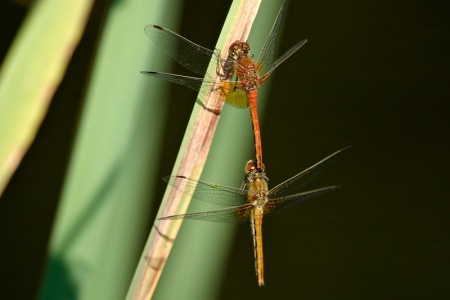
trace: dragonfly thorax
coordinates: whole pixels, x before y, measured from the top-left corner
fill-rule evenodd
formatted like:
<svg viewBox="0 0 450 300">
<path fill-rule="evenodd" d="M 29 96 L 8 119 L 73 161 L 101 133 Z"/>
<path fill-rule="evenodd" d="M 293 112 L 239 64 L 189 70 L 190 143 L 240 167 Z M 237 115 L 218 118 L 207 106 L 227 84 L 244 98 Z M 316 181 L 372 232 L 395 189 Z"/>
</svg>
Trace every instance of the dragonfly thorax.
<svg viewBox="0 0 450 300">
<path fill-rule="evenodd" d="M 256 168 L 256 162 L 252 161 L 247 162 L 245 170 L 246 172 L 246 176 L 248 196 L 248 201 L 252 203 L 256 206 L 260 205 L 264 205 L 268 200 L 268 179 L 265 172 Z"/>
<path fill-rule="evenodd" d="M 238 76 L 239 78 L 242 82 L 245 88 L 243 89 L 247 92 L 254 90 L 256 90 L 259 86 L 259 77 L 258 73 L 254 64 L 253 65 L 249 65 L 246 67 L 239 69 L 238 70 Z"/>
<path fill-rule="evenodd" d="M 257 178 L 249 183 L 248 194 L 248 198 L 249 202 L 251 202 L 255 205 L 264 205 L 268 200 L 268 183 L 265 179 L 267 178 L 265 177 L 261 178 Z"/>
</svg>

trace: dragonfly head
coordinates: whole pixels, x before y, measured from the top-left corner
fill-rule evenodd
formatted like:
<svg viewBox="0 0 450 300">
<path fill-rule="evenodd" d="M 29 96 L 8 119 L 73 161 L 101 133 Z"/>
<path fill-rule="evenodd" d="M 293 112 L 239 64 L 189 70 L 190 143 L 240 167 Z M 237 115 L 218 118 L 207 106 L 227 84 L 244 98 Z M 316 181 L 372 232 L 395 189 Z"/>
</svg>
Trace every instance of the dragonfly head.
<svg viewBox="0 0 450 300">
<path fill-rule="evenodd" d="M 257 164 L 255 161 L 251 160 L 249 160 L 246 165 L 244 170 L 246 175 L 246 178 L 249 179 L 249 178 L 262 177 L 266 178 L 268 180 L 265 174 L 265 166 L 262 162 L 262 168 L 260 169 L 257 168 Z"/>
<path fill-rule="evenodd" d="M 237 60 L 241 58 L 242 57 L 247 57 L 250 53 L 250 46 L 248 43 L 244 42 L 242 42 L 238 40 L 239 41 L 235 41 L 229 48 L 229 58 L 233 60 Z"/>
</svg>

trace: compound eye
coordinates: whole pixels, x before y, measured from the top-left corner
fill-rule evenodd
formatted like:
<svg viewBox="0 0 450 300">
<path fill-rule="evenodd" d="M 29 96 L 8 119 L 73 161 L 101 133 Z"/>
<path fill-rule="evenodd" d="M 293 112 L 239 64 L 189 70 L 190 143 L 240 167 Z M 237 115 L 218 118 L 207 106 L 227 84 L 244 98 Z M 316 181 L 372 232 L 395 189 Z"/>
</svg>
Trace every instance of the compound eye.
<svg viewBox="0 0 450 300">
<path fill-rule="evenodd" d="M 256 163 L 253 161 L 251 160 L 247 162 L 245 169 L 245 173 L 248 174 L 252 173 L 252 172 L 256 171 Z"/>
<path fill-rule="evenodd" d="M 238 54 L 237 53 L 239 49 L 240 42 L 238 41 L 236 41 L 230 45 L 229 50 L 229 57 L 233 58 L 231 59 L 236 59 L 238 58 Z"/>
<path fill-rule="evenodd" d="M 243 42 L 241 46 L 241 47 L 243 51 L 246 55 L 250 52 L 250 45 L 248 43 L 244 42 Z"/>
<path fill-rule="evenodd" d="M 265 165 L 262 161 L 261 163 L 261 167 L 260 171 L 264 171 L 265 169 Z"/>
</svg>

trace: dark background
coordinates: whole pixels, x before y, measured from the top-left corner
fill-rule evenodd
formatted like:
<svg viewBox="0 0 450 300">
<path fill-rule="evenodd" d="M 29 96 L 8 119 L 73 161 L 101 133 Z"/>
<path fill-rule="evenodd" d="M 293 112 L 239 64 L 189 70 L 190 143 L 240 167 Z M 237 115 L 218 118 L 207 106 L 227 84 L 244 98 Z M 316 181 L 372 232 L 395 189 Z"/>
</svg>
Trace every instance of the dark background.
<svg viewBox="0 0 450 300">
<path fill-rule="evenodd" d="M 263 116 L 262 131 L 266 166 L 270 166 L 270 182 L 278 183 L 336 150 L 350 144 L 354 146 L 341 161 L 315 181 L 314 185 L 341 184 L 344 188 L 320 201 L 327 201 L 327 206 L 305 201 L 301 209 L 288 209 L 281 215 L 267 218 L 264 225 L 266 287 L 258 288 L 249 262 L 253 261 L 248 227 L 238 231 L 221 297 L 225 299 L 279 299 L 292 298 L 317 299 L 399 299 L 447 298 L 450 293 L 449 192 L 449 142 L 450 58 L 450 2 L 446 1 L 317 1 L 290 1 L 280 48 L 282 52 L 302 38 L 309 38 L 309 43 L 274 74 L 269 104 Z M 39 286 L 44 266 L 48 241 L 79 111 L 82 106 L 83 86 L 89 77 L 89 64 L 76 63 L 89 60 L 95 48 L 97 36 L 109 1 L 98 1 L 84 38 L 55 97 L 37 138 L 0 201 L 0 243 L 1 295 L 23 299 L 34 299 Z M 181 34 L 207 47 L 213 48 L 231 1 L 189 1 L 185 3 Z M 2 59 L 27 9 L 2 0 L 0 10 Z M 169 123 L 187 124 L 191 103 L 180 109 L 177 97 L 185 90 L 174 86 Z M 169 161 L 174 161 L 184 130 L 171 132 L 164 145 Z M 161 167 L 161 176 L 170 173 L 171 164 Z M 212 10 L 219 14 L 206 13 Z"/>
</svg>

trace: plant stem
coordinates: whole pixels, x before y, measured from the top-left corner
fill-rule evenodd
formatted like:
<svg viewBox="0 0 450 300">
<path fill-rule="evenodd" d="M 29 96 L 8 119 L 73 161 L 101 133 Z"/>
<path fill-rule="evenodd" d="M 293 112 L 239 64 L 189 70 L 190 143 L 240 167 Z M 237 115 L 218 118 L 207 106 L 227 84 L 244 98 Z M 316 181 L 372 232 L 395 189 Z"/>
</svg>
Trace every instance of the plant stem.
<svg viewBox="0 0 450 300">
<path fill-rule="evenodd" d="M 195 179 L 199 178 L 204 167 L 224 102 L 224 96 L 214 92 L 206 94 L 205 99 L 200 99 L 204 106 L 195 105 L 194 109 L 173 170 L 172 175 L 180 175 Z M 178 232 L 182 221 L 160 222 L 156 221 L 148 239 L 128 293 L 127 299 L 151 299 Z M 253 22 L 256 16 L 261 0 L 252 0 L 250 1 L 234 1 L 232 5 L 216 47 L 221 50 L 224 59 L 228 51 L 228 45 L 237 40 L 247 40 Z M 168 186 L 158 213 L 158 217 L 177 214 L 182 214 L 186 212 L 190 202 L 189 197 Z M 216 64 L 211 64 L 208 71 L 215 78 Z M 199 95 L 205 94 L 201 90 Z"/>
</svg>

